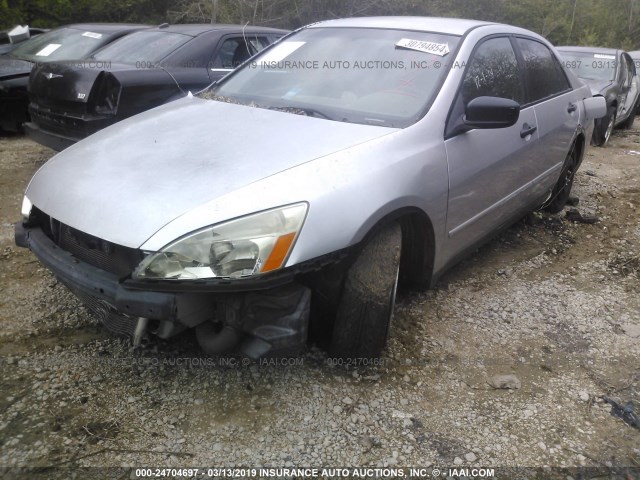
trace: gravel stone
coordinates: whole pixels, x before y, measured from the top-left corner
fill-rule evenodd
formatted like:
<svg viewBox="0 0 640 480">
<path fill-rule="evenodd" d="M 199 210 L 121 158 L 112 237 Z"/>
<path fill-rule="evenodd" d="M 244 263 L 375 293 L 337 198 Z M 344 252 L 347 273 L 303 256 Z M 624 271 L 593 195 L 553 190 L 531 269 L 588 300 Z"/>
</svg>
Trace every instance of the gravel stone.
<svg viewBox="0 0 640 480">
<path fill-rule="evenodd" d="M 521 389 L 521 382 L 515 375 L 509 374 L 505 374 L 503 375 L 496 375 L 491 378 L 488 383 L 495 389 Z"/>
</svg>

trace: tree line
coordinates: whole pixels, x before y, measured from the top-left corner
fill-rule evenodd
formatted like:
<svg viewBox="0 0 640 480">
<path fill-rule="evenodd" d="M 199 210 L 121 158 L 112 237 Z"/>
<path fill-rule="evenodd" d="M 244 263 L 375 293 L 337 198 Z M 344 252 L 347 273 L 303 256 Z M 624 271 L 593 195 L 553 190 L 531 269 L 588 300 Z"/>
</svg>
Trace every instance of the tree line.
<svg viewBox="0 0 640 480">
<path fill-rule="evenodd" d="M 150 24 L 171 23 L 245 23 L 291 29 L 321 20 L 354 16 L 389 15 L 410 15 L 467 18 L 513 24 L 532 30 L 544 36 L 557 45 L 584 45 L 632 50 L 640 49 L 640 8 L 637 0 L 379 0 L 111 0 L 105 3 L 92 0 L 0 0 L 0 28 L 9 28 L 17 24 L 51 28 L 62 24 L 85 22 L 130 22 Z"/>
</svg>

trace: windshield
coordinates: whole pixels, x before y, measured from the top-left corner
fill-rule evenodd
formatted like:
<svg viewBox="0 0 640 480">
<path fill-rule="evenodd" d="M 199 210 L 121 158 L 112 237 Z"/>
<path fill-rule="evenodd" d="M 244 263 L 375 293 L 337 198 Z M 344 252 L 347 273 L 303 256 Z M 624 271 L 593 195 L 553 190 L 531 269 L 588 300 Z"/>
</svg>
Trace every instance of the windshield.
<svg viewBox="0 0 640 480">
<path fill-rule="evenodd" d="M 73 29 L 74 28 L 61 28 L 37 36 L 23 42 L 11 51 L 11 55 L 22 59 L 34 62 L 49 61 L 72 60 L 84 58 L 99 47 L 104 43 L 103 34 L 90 31 Z"/>
<path fill-rule="evenodd" d="M 575 75 L 581 78 L 595 80 L 611 80 L 615 79 L 616 71 L 616 56 L 611 54 L 601 54 L 585 52 L 578 52 L 560 51 L 563 61 L 564 66 L 572 70 Z"/>
<path fill-rule="evenodd" d="M 445 67 L 460 38 L 450 35 L 410 31 L 363 28 L 310 28 L 301 31 L 272 47 L 204 94 L 204 98 L 268 108 L 333 120 L 396 127 L 411 125 L 423 115 L 427 104 L 437 92 L 441 79 L 449 69 Z"/>
<path fill-rule="evenodd" d="M 93 58 L 97 60 L 110 61 L 132 65 L 141 63 L 152 64 L 159 62 L 180 46 L 189 41 L 193 37 L 181 34 L 168 32 L 157 32 L 140 31 L 122 38 L 110 44 L 95 54 Z"/>
</svg>

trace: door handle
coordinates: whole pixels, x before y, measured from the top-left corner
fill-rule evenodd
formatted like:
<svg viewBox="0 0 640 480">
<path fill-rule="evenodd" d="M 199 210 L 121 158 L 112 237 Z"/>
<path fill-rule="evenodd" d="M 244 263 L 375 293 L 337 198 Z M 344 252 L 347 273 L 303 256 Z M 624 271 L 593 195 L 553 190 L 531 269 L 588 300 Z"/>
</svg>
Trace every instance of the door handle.
<svg viewBox="0 0 640 480">
<path fill-rule="evenodd" d="M 569 103 L 567 108 L 567 112 L 570 113 L 572 113 L 576 111 L 577 109 L 577 105 L 573 103 Z"/>
<path fill-rule="evenodd" d="M 531 126 L 527 123 L 525 123 L 522 128 L 521 132 L 520 133 L 521 138 L 524 138 L 532 134 L 537 130 L 537 126 Z"/>
</svg>

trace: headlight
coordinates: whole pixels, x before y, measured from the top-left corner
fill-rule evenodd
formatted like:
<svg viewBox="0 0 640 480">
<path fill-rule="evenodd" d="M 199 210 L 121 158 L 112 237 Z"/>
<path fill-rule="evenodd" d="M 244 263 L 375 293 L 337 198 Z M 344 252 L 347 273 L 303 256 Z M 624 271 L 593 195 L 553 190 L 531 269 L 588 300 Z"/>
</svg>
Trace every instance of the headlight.
<svg viewBox="0 0 640 480">
<path fill-rule="evenodd" d="M 142 261 L 133 273 L 133 277 L 139 279 L 194 279 L 246 277 L 279 269 L 285 264 L 301 228 L 307 212 L 307 203 L 300 203 L 255 214 L 213 226 L 190 234 L 166 246 L 159 252 L 151 254 Z"/>
<path fill-rule="evenodd" d="M 26 221 L 29 219 L 33 206 L 33 205 L 26 195 L 23 198 L 21 209 L 21 214 L 24 221 Z"/>
</svg>

